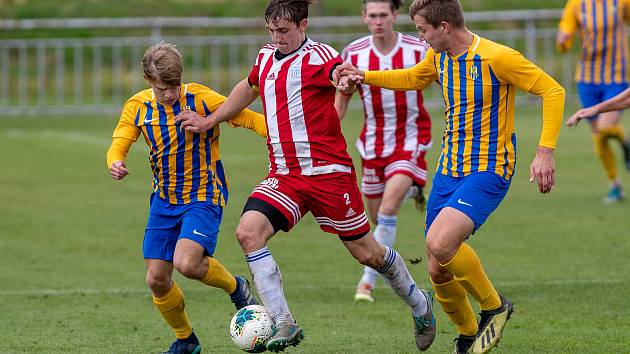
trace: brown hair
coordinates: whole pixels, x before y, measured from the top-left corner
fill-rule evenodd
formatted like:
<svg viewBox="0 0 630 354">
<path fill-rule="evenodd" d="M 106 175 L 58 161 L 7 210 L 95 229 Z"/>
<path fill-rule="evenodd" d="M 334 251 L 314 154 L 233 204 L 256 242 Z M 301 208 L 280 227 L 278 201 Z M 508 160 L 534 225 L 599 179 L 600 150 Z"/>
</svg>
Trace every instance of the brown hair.
<svg viewBox="0 0 630 354">
<path fill-rule="evenodd" d="M 308 18 L 308 7 L 316 2 L 315 0 L 270 0 L 265 11 L 265 22 L 276 24 L 280 20 L 285 20 L 294 23 L 299 26 L 301 21 Z"/>
<path fill-rule="evenodd" d="M 456 28 L 463 28 L 465 24 L 463 12 L 459 0 L 414 0 L 410 7 L 410 15 L 412 19 L 417 15 L 424 17 L 428 23 L 437 28 L 441 22 L 446 22 Z"/>
<path fill-rule="evenodd" d="M 146 79 L 152 82 L 160 81 L 166 84 L 173 86 L 181 85 L 181 80 L 183 68 L 182 57 L 174 44 L 162 41 L 148 48 L 142 59 L 142 66 L 144 75 Z"/>
<path fill-rule="evenodd" d="M 403 0 L 364 0 L 362 1 L 363 5 L 363 10 L 365 11 L 367 3 L 377 2 L 380 3 L 389 3 L 392 11 L 393 12 L 399 9 L 403 4 Z"/>
</svg>

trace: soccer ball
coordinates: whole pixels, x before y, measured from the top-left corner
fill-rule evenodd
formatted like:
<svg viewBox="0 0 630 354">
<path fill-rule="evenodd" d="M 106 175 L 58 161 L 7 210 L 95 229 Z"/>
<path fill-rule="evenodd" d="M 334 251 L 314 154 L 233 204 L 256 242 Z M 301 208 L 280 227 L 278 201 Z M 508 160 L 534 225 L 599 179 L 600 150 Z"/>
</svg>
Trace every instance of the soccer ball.
<svg viewBox="0 0 630 354">
<path fill-rule="evenodd" d="M 259 305 L 249 305 L 237 311 L 233 317 L 230 324 L 230 334 L 233 341 L 241 350 L 252 353 L 258 353 L 266 351 L 266 343 L 273 334 L 273 321 L 264 306 Z"/>
</svg>

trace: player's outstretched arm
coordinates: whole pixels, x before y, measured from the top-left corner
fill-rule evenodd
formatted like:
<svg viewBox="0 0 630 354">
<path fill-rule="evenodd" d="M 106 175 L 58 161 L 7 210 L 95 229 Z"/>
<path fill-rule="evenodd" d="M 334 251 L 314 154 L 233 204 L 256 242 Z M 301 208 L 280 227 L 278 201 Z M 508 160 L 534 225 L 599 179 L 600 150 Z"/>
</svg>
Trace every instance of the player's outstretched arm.
<svg viewBox="0 0 630 354">
<path fill-rule="evenodd" d="M 357 85 L 361 83 L 364 79 L 364 72 L 360 70 L 348 62 L 344 62 L 336 67 L 333 72 L 333 83 L 341 93 L 348 95 L 352 94 L 356 91 Z"/>
<path fill-rule="evenodd" d="M 215 112 L 208 116 L 204 117 L 187 114 L 181 114 L 176 117 L 176 122 L 181 122 L 181 129 L 192 132 L 197 133 L 205 132 L 222 122 L 226 121 L 234 117 L 242 111 L 254 101 L 258 96 L 258 92 L 255 92 L 249 85 L 246 78 L 236 85 L 228 97 Z"/>
<path fill-rule="evenodd" d="M 566 124 L 570 127 L 574 126 L 578 124 L 580 120 L 598 115 L 598 114 L 612 111 L 616 111 L 624 109 L 630 107 L 630 89 L 625 90 L 616 96 L 607 100 L 596 105 L 591 107 L 585 108 L 579 110 L 575 113 L 567 120 Z"/>
</svg>

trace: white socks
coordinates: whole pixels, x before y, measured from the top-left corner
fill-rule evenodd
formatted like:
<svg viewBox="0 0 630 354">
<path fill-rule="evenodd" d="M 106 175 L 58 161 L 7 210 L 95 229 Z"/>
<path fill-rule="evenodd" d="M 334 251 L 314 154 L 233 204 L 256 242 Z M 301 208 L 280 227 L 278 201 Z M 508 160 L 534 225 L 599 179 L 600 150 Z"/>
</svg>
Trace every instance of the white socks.
<svg viewBox="0 0 630 354">
<path fill-rule="evenodd" d="M 403 259 L 399 256 L 397 252 L 385 245 L 386 249 L 383 266 L 378 271 L 390 284 L 395 293 L 411 308 L 414 317 L 419 317 L 425 315 L 428 309 L 427 304 L 427 300 L 417 287 L 406 266 Z"/>
<path fill-rule="evenodd" d="M 377 225 L 373 233 L 376 240 L 383 245 L 392 248 L 395 241 L 396 237 L 396 232 L 397 216 L 395 215 L 391 216 L 378 213 L 377 218 Z M 360 284 L 366 283 L 374 287 L 379 273 L 369 267 L 365 266 L 364 269 L 363 275 L 360 280 Z"/>
<path fill-rule="evenodd" d="M 258 293 L 264 305 L 276 324 L 285 322 L 294 323 L 294 320 L 289 310 L 283 291 L 281 274 L 268 248 L 266 247 L 250 253 L 245 256 Z"/>
</svg>

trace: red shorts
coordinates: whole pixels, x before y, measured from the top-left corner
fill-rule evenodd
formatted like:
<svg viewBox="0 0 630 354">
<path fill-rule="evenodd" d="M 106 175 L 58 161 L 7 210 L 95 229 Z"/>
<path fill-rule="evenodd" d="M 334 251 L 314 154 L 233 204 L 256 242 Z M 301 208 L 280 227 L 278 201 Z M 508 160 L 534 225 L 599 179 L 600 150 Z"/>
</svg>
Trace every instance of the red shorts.
<svg viewBox="0 0 630 354">
<path fill-rule="evenodd" d="M 360 192 L 357 185 L 355 171 L 351 173 L 343 173 L 339 172 L 312 176 L 292 175 L 270 175 L 254 189 L 250 197 L 261 200 L 271 205 L 284 215 L 288 222 L 288 232 L 310 210 L 323 231 L 336 234 L 341 238 L 361 236 L 367 233 L 370 229 Z"/>
<path fill-rule="evenodd" d="M 368 198 L 377 198 L 381 197 L 385 189 L 385 182 L 392 176 L 396 174 L 403 174 L 408 176 L 413 179 L 414 184 L 419 186 L 424 187 L 427 177 L 427 164 L 424 158 L 426 153 L 425 151 L 411 152 L 403 152 L 397 153 L 385 158 L 378 158 L 367 160 L 362 160 L 363 171 L 362 182 L 362 192 Z"/>
</svg>

